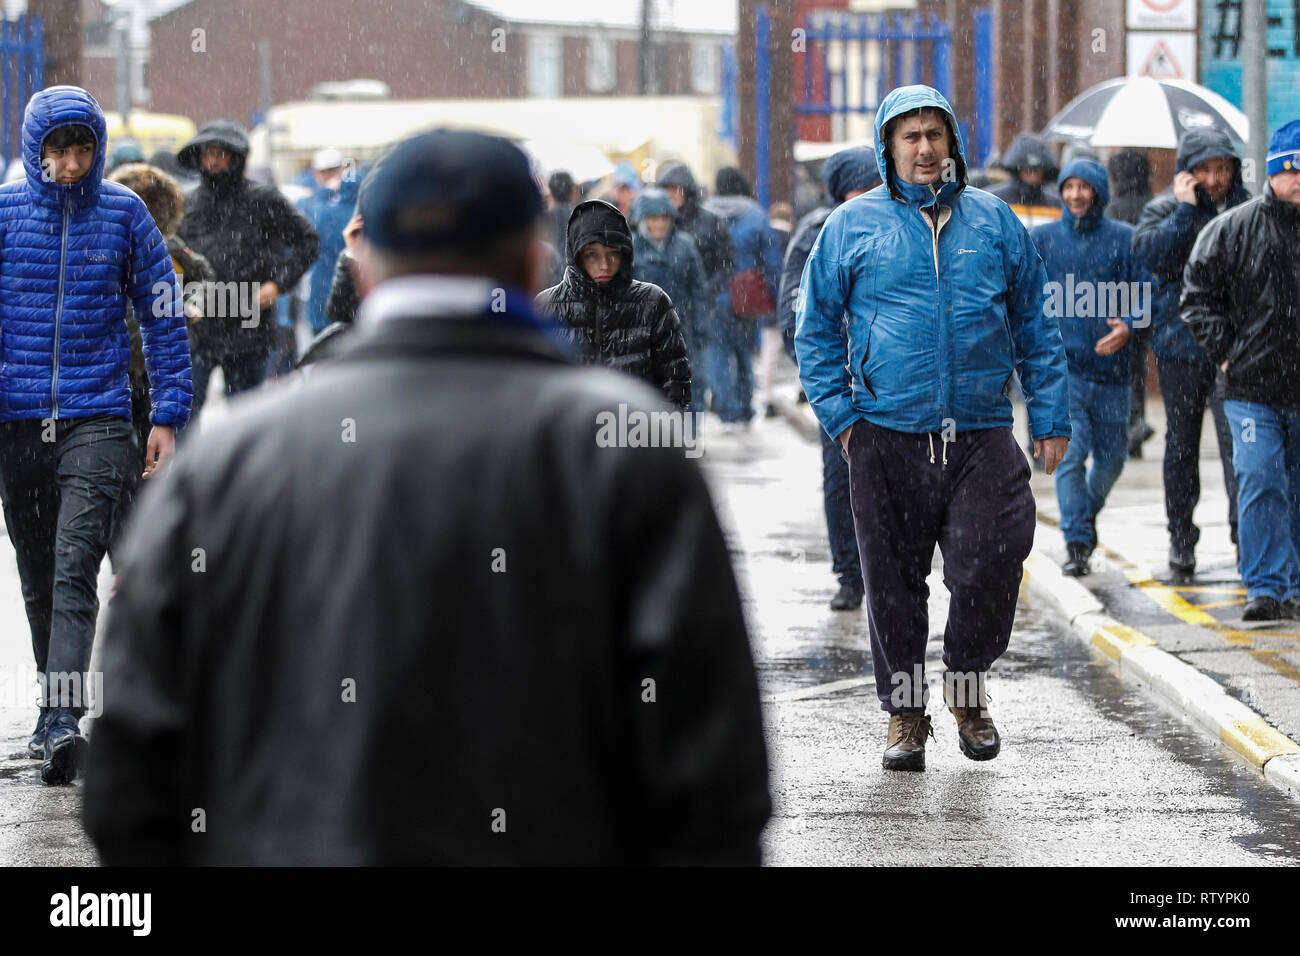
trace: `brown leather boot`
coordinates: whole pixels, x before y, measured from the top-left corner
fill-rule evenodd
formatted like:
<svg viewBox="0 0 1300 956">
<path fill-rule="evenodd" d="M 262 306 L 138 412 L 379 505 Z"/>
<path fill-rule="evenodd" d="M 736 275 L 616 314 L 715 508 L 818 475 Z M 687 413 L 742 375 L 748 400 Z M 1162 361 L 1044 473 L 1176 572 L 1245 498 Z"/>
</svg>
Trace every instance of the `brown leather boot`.
<svg viewBox="0 0 1300 956">
<path fill-rule="evenodd" d="M 923 771 L 925 767 L 925 755 L 926 737 L 934 737 L 929 716 L 922 713 L 891 714 L 889 726 L 887 748 L 883 756 L 882 766 L 887 770 L 908 771 Z"/>
<path fill-rule="evenodd" d="M 958 741 L 961 752 L 970 759 L 980 761 L 993 759 L 1000 752 L 1000 737 L 987 707 L 986 673 L 966 675 L 956 675 L 951 672 L 944 672 L 944 692 L 945 702 L 956 719 L 958 731 Z"/>
</svg>

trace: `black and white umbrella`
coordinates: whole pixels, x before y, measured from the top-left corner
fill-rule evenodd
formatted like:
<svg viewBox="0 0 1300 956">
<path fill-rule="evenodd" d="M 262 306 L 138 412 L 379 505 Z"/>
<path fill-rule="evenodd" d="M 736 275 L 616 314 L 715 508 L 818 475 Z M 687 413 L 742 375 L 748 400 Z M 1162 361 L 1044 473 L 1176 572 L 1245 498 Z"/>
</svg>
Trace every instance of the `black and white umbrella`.
<svg viewBox="0 0 1300 956">
<path fill-rule="evenodd" d="M 1249 121 L 1243 113 L 1220 95 L 1198 84 L 1181 80 L 1157 80 L 1147 76 L 1105 81 L 1090 88 L 1073 100 L 1050 121 L 1041 134 L 1049 140 L 1082 143 L 1097 147 L 1175 148 L 1183 134 L 1192 129 L 1214 126 L 1222 130 L 1237 143 L 1245 143 L 1249 137 Z"/>
</svg>

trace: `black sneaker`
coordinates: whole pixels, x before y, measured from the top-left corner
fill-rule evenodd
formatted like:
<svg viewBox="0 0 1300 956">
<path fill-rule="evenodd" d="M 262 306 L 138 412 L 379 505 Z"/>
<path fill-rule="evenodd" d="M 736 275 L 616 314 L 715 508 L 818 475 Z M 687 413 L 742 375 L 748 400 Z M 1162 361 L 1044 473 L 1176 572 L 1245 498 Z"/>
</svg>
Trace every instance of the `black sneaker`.
<svg viewBox="0 0 1300 956">
<path fill-rule="evenodd" d="M 27 752 L 32 759 L 44 759 L 44 747 L 51 708 L 41 706 L 35 730 L 27 745 Z"/>
<path fill-rule="evenodd" d="M 830 603 L 830 609 L 837 611 L 843 611 L 856 610 L 860 608 L 864 597 L 864 590 L 860 587 L 850 583 L 842 584 Z"/>
<path fill-rule="evenodd" d="M 1093 548 L 1081 542 L 1067 542 L 1067 560 L 1062 569 L 1063 574 L 1074 577 L 1080 577 L 1088 574 L 1090 570 L 1089 563 Z"/>
<path fill-rule="evenodd" d="M 44 744 L 44 760 L 41 770 L 41 778 L 44 783 L 52 785 L 71 784 L 78 776 L 87 746 L 86 738 L 81 735 L 78 720 L 70 711 L 52 711 Z"/>
<path fill-rule="evenodd" d="M 1283 609 L 1289 618 L 1293 619 L 1300 620 L 1300 596 L 1290 598 L 1282 602 Z"/>
<path fill-rule="evenodd" d="M 1267 596 L 1262 596 L 1249 600 L 1246 604 L 1243 612 L 1242 621 L 1253 622 L 1283 620 L 1289 617 L 1287 610 L 1277 599 Z"/>
</svg>

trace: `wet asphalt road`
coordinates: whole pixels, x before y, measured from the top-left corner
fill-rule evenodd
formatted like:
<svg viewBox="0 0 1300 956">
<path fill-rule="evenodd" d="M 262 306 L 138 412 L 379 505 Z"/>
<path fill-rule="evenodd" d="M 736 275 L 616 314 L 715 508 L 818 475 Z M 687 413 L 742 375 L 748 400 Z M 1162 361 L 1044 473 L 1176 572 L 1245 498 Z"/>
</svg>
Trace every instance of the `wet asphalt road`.
<svg viewBox="0 0 1300 956">
<path fill-rule="evenodd" d="M 833 613 L 825 606 L 836 586 L 829 565 L 820 498 L 820 448 L 800 438 L 782 420 L 768 420 L 748 432 L 714 438 L 704 460 L 737 562 L 765 703 L 775 813 L 765 836 L 765 860 L 772 865 L 1294 865 L 1300 862 L 1300 807 L 1228 750 L 1143 690 L 1124 682 L 1110 664 L 1022 605 L 1009 651 L 994 669 L 990 684 L 991 708 L 1003 737 L 1003 751 L 993 762 L 970 762 L 957 749 L 955 724 L 935 691 L 930 706 L 936 737 L 928 747 L 926 773 L 888 773 L 879 766 L 888 722 L 874 698 L 865 612 Z M 947 594 L 937 569 L 930 582 L 931 641 L 927 675 L 941 673 L 940 655 Z"/>
<path fill-rule="evenodd" d="M 1107 663 L 1023 608 L 1012 644 L 990 681 L 992 709 L 1004 738 L 1002 754 L 993 762 L 973 763 L 958 752 L 952 718 L 932 702 L 937 740 L 930 743 L 925 774 L 888 774 L 879 767 L 887 721 L 875 702 L 864 614 L 830 612 L 825 605 L 833 591 L 820 500 L 820 451 L 781 421 L 759 422 L 750 433 L 707 437 L 709 451 L 703 459 L 735 556 L 760 671 L 772 768 L 773 818 L 764 838 L 768 864 L 935 865 L 1294 865 L 1300 861 L 1300 807 L 1224 748 L 1139 689 L 1124 683 Z M 0 865 L 94 864 L 97 858 L 79 826 L 80 788 L 45 788 L 22 748 L 36 712 L 27 695 L 0 684 Z M 0 677 L 10 682 L 30 669 L 30 644 L 13 560 L 7 542 L 0 549 Z M 931 674 L 937 673 L 946 592 L 937 576 L 931 580 Z M 101 575 L 101 601 L 112 579 Z"/>
</svg>

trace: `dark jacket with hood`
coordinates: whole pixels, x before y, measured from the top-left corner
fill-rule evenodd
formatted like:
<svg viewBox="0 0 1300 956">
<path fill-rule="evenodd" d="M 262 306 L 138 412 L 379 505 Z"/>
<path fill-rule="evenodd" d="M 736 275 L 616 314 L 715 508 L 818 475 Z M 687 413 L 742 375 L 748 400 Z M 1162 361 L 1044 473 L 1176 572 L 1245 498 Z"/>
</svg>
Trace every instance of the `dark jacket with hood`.
<svg viewBox="0 0 1300 956">
<path fill-rule="evenodd" d="M 713 311 L 713 307 L 701 259 L 693 237 L 671 224 L 663 240 L 658 242 L 650 238 L 642 224 L 647 216 L 668 215 L 676 219 L 677 211 L 663 190 L 650 186 L 641 191 L 633 201 L 632 210 L 634 278 L 658 286 L 669 295 L 682 326 L 684 337 L 705 335 Z"/>
<path fill-rule="evenodd" d="M 1059 169 L 1049 146 L 1040 137 L 1030 133 L 1019 134 L 995 165 L 1011 174 L 1011 179 L 988 189 L 990 193 L 1008 204 L 1028 228 L 1059 217 L 1061 206 L 1059 194 L 1052 185 L 1058 175 Z M 1036 185 L 1024 182 L 1018 175 L 1019 170 L 1044 170 L 1043 183 Z"/>
<path fill-rule="evenodd" d="M 1275 195 L 1269 182 L 1262 194 L 1212 220 L 1199 235 L 1185 269 L 1180 316 L 1214 366 L 1229 362 L 1221 385 L 1226 399 L 1300 408 L 1300 271 L 1296 266 L 1296 250 L 1300 248 L 1300 209 Z"/>
<path fill-rule="evenodd" d="M 777 300 L 777 318 L 786 352 L 793 361 L 797 361 L 794 343 L 796 306 L 802 272 L 819 233 L 829 215 L 844 201 L 847 193 L 872 189 L 881 182 L 874 150 L 870 147 L 862 146 L 842 150 L 827 158 L 822 168 L 827 203 L 803 216 L 793 231 L 785 252 Z"/>
<path fill-rule="evenodd" d="M 589 200 L 576 205 L 570 217 L 567 246 L 568 264 L 562 282 L 538 294 L 534 304 L 541 314 L 558 316 L 568 328 L 568 339 L 587 364 L 603 365 L 636 376 L 659 389 L 668 402 L 684 409 L 690 404 L 691 372 L 680 321 L 669 297 L 660 287 L 633 279 L 633 243 L 627 222 L 617 208 L 602 200 Z M 611 281 L 597 284 L 581 267 L 581 250 L 594 241 L 619 250 L 623 254 L 619 270 Z"/>
<path fill-rule="evenodd" d="M 702 260 L 712 295 L 716 297 L 728 289 L 735 272 L 735 251 L 730 230 L 724 220 L 702 207 L 700 193 L 690 169 L 683 163 L 670 163 L 661 170 L 657 183 L 659 187 L 676 186 L 684 189 L 687 198 L 679 211 L 677 226 L 694 238 Z"/>
<path fill-rule="evenodd" d="M 656 392 L 604 370 L 575 368 L 537 331 L 524 298 L 507 293 L 504 312 L 393 319 L 362 326 L 347 352 L 317 367 L 301 388 L 254 395 L 180 454 L 145 497 L 127 541 L 104 653 L 106 697 L 84 779 L 84 825 L 106 865 L 722 865 L 757 864 L 769 803 L 760 699 L 736 582 L 704 478 L 679 447 L 604 447 L 594 440 L 602 417 L 657 408 Z M 193 808 L 202 806 L 221 836 L 192 831 Z M 361 445 L 339 442 L 339 421 L 356 420 Z M 207 549 L 208 573 L 191 572 L 196 541 Z M 355 701 L 341 702 L 348 677 L 355 680 Z M 657 702 L 646 702 L 645 680 L 657 682 Z M 399 810 L 418 801 L 419 821 Z"/>
<path fill-rule="evenodd" d="M 230 169 L 216 176 L 200 171 L 200 182 L 187 199 L 186 213 L 177 234 L 208 259 L 221 283 L 275 283 L 283 294 L 292 289 L 315 260 L 320 249 L 319 237 L 306 218 L 276 189 L 252 182 L 244 176 L 249 145 L 245 132 L 231 121 L 218 121 L 205 126 L 177 153 L 181 165 L 199 170 L 202 148 L 210 143 L 223 147 L 234 155 Z M 256 316 L 207 316 L 196 328 L 196 344 L 218 357 L 239 354 L 269 354 L 275 340 L 275 303 Z"/>
<path fill-rule="evenodd" d="M 1146 205 L 1152 196 L 1150 182 L 1150 167 L 1146 154 L 1133 150 L 1124 150 L 1110 157 L 1107 164 L 1112 196 L 1112 200 L 1105 213 L 1109 218 L 1132 225 L 1137 224 Z"/>
<path fill-rule="evenodd" d="M 128 300 L 141 320 L 144 358 L 149 372 L 152 424 L 180 428 L 187 423 L 192 395 L 190 352 L 176 276 L 162 236 L 142 200 L 127 187 L 103 179 L 106 127 L 103 111 L 88 92 L 75 86 L 51 86 L 35 94 L 25 108 L 20 145 L 26 178 L 0 186 L 0 420 L 63 419 L 108 415 L 132 420 L 129 366 L 131 351 L 125 313 Z M 48 180 L 41 167 L 42 142 L 56 127 L 82 124 L 90 129 L 97 143 L 92 166 L 78 182 L 64 185 Z"/>
<path fill-rule="evenodd" d="M 1198 235 L 1219 212 L 1207 192 L 1198 185 L 1195 204 L 1179 202 L 1171 188 L 1152 199 L 1146 206 L 1135 230 L 1133 249 L 1135 258 L 1154 277 L 1152 349 L 1159 358 L 1204 362 L 1208 361 L 1189 328 L 1181 321 L 1179 309 L 1184 269 Z M 1216 128 L 1208 127 L 1187 132 L 1179 146 L 1176 161 L 1176 172 L 1189 171 L 1198 164 L 1215 158 L 1230 158 L 1234 166 L 1233 183 L 1226 197 L 1225 209 L 1237 206 L 1251 199 L 1241 179 L 1241 163 L 1235 147 L 1227 135 Z"/>
<path fill-rule="evenodd" d="M 1059 175 L 1058 186 L 1063 188 L 1067 179 L 1078 177 L 1090 185 L 1098 197 L 1083 215 L 1077 217 L 1065 207 L 1060 220 L 1035 227 L 1030 234 L 1044 263 L 1048 284 L 1046 312 L 1058 321 L 1071 375 L 1090 382 L 1114 385 L 1127 384 L 1131 379 L 1132 338 L 1119 352 L 1102 356 L 1095 351 L 1096 342 L 1111 332 L 1107 319 L 1122 318 L 1130 325 L 1143 325 L 1145 320 L 1134 315 L 1142 303 L 1140 278 L 1131 261 L 1132 227 L 1103 216 L 1110 199 L 1107 171 L 1098 161 L 1077 158 L 1066 165 Z"/>
</svg>

